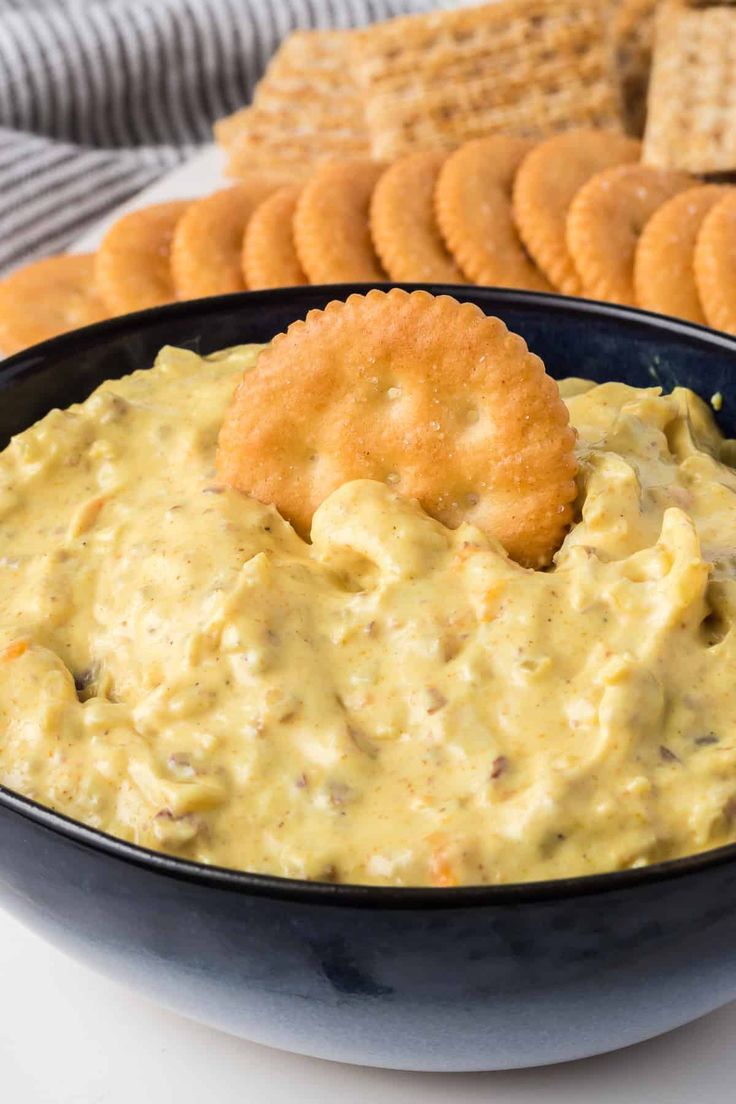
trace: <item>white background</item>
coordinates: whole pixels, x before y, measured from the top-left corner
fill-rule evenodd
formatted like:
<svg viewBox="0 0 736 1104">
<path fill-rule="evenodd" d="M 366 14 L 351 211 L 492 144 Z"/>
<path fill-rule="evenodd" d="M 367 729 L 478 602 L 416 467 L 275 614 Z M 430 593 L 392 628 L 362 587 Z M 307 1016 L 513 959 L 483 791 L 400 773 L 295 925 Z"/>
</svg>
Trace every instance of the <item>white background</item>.
<svg viewBox="0 0 736 1104">
<path fill-rule="evenodd" d="M 611 1055 L 543 1069 L 484 1074 L 447 1075 L 402 1073 L 346 1066 L 286 1054 L 235 1039 L 176 1017 L 67 959 L 0 911 L 0 1101 L 4 1104 L 256 1104 L 533 1104 L 733 1104 L 736 1094 L 736 1004 L 656 1040 Z"/>
</svg>

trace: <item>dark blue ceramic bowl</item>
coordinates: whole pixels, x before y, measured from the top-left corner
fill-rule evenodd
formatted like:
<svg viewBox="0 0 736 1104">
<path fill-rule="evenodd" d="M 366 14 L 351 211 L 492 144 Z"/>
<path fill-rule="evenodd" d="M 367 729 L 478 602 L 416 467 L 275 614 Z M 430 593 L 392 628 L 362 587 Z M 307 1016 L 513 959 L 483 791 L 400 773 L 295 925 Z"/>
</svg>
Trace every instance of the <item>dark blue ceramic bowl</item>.
<svg viewBox="0 0 736 1104">
<path fill-rule="evenodd" d="M 105 836 L 0 788 L 0 897 L 9 910 L 62 949 L 184 1014 L 261 1043 L 348 1062 L 421 1070 L 483 1070 L 535 1065 L 590 1055 L 643 1040 L 700 1016 L 736 997 L 736 846 L 649 868 L 545 883 L 454 889 L 398 889 L 306 883 L 205 867 L 150 852 Z M 177 305 L 106 322 L 36 347 L 0 365 L 0 436 L 4 440 L 52 408 L 84 398 L 99 382 L 151 363 L 160 346 L 169 343 L 207 352 L 238 343 L 266 340 L 311 309 L 356 289 L 341 286 L 246 294 Z M 448 290 L 500 316 L 540 354 L 553 374 L 622 380 L 637 385 L 687 385 L 707 398 L 720 389 L 724 396 L 723 427 L 735 432 L 736 340 L 708 330 L 632 310 L 546 295 L 466 288 Z"/>
</svg>

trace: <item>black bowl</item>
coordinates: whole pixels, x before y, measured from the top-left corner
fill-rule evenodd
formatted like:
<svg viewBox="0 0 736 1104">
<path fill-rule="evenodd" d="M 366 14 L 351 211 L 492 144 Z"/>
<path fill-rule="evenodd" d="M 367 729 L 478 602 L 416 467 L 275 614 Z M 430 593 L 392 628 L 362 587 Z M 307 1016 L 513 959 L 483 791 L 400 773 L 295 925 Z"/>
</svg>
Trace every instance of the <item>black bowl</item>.
<svg viewBox="0 0 736 1104">
<path fill-rule="evenodd" d="M 307 883 L 211 868 L 143 850 L 71 821 L 0 787 L 0 898 L 27 925 L 78 958 L 134 986 L 174 1010 L 259 1042 L 327 1058 L 406 1069 L 463 1070 L 521 1067 L 591 1055 L 645 1039 L 691 1020 L 736 997 L 736 846 L 643 869 L 542 883 L 449 889 L 399 889 Z M 84 398 L 101 380 L 150 364 L 159 347 L 168 343 L 208 352 L 237 343 L 266 340 L 311 309 L 359 288 L 338 287 L 245 294 L 181 304 L 102 323 L 35 347 L 0 365 L 0 438 L 19 431 L 53 407 Z M 688 385 L 707 399 L 718 390 L 724 394 L 723 429 L 734 432 L 729 399 L 736 380 L 736 340 L 706 329 L 627 309 L 552 296 L 490 289 L 443 288 L 500 316 L 542 356 L 553 375 L 622 380 L 637 385 Z"/>
</svg>

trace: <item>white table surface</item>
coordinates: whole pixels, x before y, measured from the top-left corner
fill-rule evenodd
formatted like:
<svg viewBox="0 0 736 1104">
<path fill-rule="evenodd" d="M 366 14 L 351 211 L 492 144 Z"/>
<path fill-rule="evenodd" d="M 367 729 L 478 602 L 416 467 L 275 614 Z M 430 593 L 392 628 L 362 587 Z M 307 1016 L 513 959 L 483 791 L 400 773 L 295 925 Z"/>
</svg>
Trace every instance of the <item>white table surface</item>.
<svg viewBox="0 0 736 1104">
<path fill-rule="evenodd" d="M 180 1018 L 75 964 L 0 911 L 0 1100 L 5 1104 L 256 1104 L 435 1104 L 732 1104 L 736 1098 L 736 1004 L 659 1039 L 611 1055 L 542 1069 L 484 1074 L 446 1075 L 401 1073 L 352 1067 L 286 1054 L 235 1039 Z"/>
</svg>

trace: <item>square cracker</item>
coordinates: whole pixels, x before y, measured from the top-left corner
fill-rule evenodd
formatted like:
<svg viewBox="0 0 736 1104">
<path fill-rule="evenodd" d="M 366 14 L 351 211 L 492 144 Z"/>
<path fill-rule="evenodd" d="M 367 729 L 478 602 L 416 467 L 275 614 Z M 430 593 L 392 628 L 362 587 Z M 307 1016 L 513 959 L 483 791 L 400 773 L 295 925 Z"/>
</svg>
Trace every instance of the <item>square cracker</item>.
<svg viewBox="0 0 736 1104">
<path fill-rule="evenodd" d="M 481 6 L 400 18 L 357 32 L 353 40 L 354 68 L 366 95 L 366 115 L 375 159 L 388 160 L 415 149 L 457 145 L 466 140 L 502 131 L 525 136 L 541 136 L 573 126 L 586 125 L 621 128 L 619 100 L 609 25 L 610 0 L 506 0 Z"/>
<path fill-rule="evenodd" d="M 628 132 L 637 137 L 641 137 L 645 123 L 647 90 L 651 66 L 651 58 L 654 35 L 655 14 L 660 0 L 621 0 L 613 16 L 612 27 L 618 79 L 620 87 L 625 125 Z"/>
<path fill-rule="evenodd" d="M 691 7 L 677 0 L 666 0 L 657 11 L 652 69 L 649 88 L 643 159 L 647 164 L 695 173 L 736 171 L 736 10 L 735 6 Z"/>
<path fill-rule="evenodd" d="M 368 155 L 369 143 L 363 105 L 358 87 L 351 73 L 350 31 L 299 31 L 288 36 L 272 59 L 254 94 L 253 103 L 215 124 L 215 136 L 229 156 L 228 170 L 234 176 L 257 169 L 284 171 L 291 176 L 305 175 L 320 160 L 337 157 L 364 157 Z"/>
</svg>

